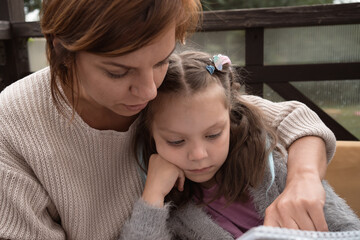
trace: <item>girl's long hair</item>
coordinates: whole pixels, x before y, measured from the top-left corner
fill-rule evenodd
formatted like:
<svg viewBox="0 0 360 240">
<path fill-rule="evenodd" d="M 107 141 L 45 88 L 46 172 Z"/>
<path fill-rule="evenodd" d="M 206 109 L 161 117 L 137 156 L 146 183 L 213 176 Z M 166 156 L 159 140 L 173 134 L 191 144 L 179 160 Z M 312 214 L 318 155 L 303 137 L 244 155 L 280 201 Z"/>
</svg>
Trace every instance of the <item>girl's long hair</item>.
<svg viewBox="0 0 360 240">
<path fill-rule="evenodd" d="M 139 163 L 146 172 L 151 154 L 157 153 L 155 143 L 151 133 L 151 126 L 154 114 L 161 109 L 162 104 L 166 104 L 166 98 L 169 94 L 181 97 L 190 95 L 204 89 L 215 82 L 223 87 L 225 103 L 229 110 L 230 119 L 231 123 L 230 128 L 230 138 L 229 153 L 225 162 L 216 174 L 215 177 L 218 186 L 217 191 L 212 200 L 224 196 L 228 204 L 237 201 L 246 201 L 248 198 L 248 187 L 257 187 L 263 179 L 265 169 L 268 163 L 267 159 L 270 153 L 274 150 L 277 140 L 275 131 L 266 125 L 263 119 L 261 111 L 256 107 L 250 103 L 244 100 L 239 90 L 240 86 L 230 65 L 225 63 L 222 71 L 215 70 L 212 75 L 206 70 L 206 66 L 212 64 L 210 55 L 201 52 L 189 51 L 178 54 L 173 54 L 170 59 L 169 68 L 168 72 L 163 83 L 158 90 L 158 95 L 147 107 L 141 114 L 134 139 L 134 149 Z M 181 205 L 193 198 L 195 193 L 198 199 L 202 200 L 202 192 L 198 184 L 186 179 L 183 192 L 178 192 L 175 188 L 166 196 L 166 201 L 172 201 L 177 205 Z"/>
</svg>

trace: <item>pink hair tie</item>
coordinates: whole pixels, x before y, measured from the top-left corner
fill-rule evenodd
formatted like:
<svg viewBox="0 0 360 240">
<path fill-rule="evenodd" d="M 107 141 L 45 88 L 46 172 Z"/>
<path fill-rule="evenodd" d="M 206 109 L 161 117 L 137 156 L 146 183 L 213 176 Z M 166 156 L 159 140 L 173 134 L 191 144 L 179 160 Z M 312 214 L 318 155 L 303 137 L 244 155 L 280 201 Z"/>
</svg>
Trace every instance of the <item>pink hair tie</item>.
<svg viewBox="0 0 360 240">
<path fill-rule="evenodd" d="M 219 71 L 222 71 L 224 63 L 225 64 L 231 64 L 231 61 L 229 57 L 221 54 L 216 54 L 218 55 L 214 55 L 212 59 L 209 60 L 215 65 L 207 65 L 206 68 L 208 72 L 212 75 L 214 73 L 215 69 Z"/>
<path fill-rule="evenodd" d="M 219 71 L 221 71 L 223 69 L 223 65 L 229 63 L 227 64 L 231 64 L 231 61 L 229 57 L 221 54 L 218 54 L 213 56 L 213 60 L 212 60 L 214 64 L 216 69 Z"/>
</svg>

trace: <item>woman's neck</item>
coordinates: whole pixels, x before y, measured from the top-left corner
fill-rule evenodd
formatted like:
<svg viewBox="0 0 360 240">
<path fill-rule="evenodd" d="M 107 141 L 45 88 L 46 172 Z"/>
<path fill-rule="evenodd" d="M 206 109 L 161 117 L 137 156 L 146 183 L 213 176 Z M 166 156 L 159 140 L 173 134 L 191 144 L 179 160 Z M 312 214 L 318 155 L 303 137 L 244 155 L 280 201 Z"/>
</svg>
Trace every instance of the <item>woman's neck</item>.
<svg viewBox="0 0 360 240">
<path fill-rule="evenodd" d="M 121 116 L 115 113 L 108 109 L 104 108 L 95 108 L 91 106 L 89 107 L 86 103 L 84 104 L 78 103 L 75 108 L 75 110 L 83 120 L 85 122 L 91 127 L 100 130 L 113 130 L 123 132 L 128 130 L 131 125 L 136 119 L 137 115 L 128 117 L 126 116 Z"/>
</svg>

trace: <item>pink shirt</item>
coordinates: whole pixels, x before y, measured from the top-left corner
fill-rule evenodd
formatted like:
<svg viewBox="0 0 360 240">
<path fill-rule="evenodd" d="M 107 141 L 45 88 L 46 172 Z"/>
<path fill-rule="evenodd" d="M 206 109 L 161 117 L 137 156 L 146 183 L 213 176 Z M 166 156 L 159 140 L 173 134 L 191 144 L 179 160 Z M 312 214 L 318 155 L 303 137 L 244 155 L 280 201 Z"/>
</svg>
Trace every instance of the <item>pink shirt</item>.
<svg viewBox="0 0 360 240">
<path fill-rule="evenodd" d="M 251 228 L 256 226 L 263 225 L 263 219 L 260 217 L 255 209 L 253 202 L 251 198 L 245 203 L 239 202 L 232 203 L 232 204 L 225 208 L 226 204 L 226 201 L 224 197 L 221 197 L 203 208 L 219 226 L 226 230 L 234 236 L 234 238 L 237 238 Z M 208 189 L 203 188 L 204 202 L 210 201 L 217 186 L 216 185 Z"/>
</svg>

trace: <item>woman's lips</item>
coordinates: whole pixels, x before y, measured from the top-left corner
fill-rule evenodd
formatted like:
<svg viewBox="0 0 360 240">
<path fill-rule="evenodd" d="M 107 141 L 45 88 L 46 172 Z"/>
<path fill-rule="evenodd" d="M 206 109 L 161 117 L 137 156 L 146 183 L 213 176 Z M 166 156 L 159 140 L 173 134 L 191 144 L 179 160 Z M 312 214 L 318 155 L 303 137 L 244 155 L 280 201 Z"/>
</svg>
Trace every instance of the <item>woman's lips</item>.
<svg viewBox="0 0 360 240">
<path fill-rule="evenodd" d="M 147 103 L 143 103 L 145 104 L 130 105 L 125 105 L 126 108 L 131 111 L 140 111 L 146 107 Z"/>
</svg>

